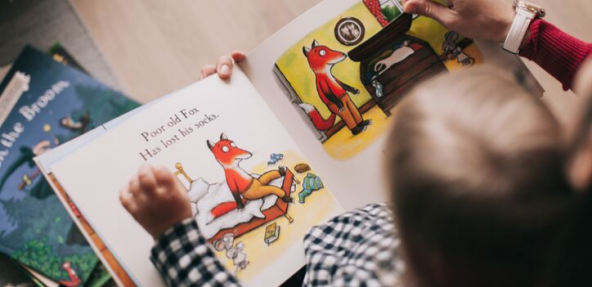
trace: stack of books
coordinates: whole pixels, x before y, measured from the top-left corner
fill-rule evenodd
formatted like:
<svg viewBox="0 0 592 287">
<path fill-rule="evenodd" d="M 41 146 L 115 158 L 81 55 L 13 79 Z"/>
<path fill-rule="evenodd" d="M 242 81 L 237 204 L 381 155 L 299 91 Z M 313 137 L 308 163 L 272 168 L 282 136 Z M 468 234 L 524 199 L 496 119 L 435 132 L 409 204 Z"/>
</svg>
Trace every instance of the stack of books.
<svg viewBox="0 0 592 287">
<path fill-rule="evenodd" d="M 81 65 L 61 45 L 57 44 L 48 51 L 43 52 L 27 46 L 11 66 L 0 69 L 3 79 L 0 85 L 0 252 L 12 259 L 16 267 L 31 278 L 38 286 L 103 286 L 109 282 L 110 276 L 73 220 L 35 164 L 33 158 L 87 132 L 104 123 L 139 106 L 136 102 L 100 83 L 89 76 Z"/>
</svg>

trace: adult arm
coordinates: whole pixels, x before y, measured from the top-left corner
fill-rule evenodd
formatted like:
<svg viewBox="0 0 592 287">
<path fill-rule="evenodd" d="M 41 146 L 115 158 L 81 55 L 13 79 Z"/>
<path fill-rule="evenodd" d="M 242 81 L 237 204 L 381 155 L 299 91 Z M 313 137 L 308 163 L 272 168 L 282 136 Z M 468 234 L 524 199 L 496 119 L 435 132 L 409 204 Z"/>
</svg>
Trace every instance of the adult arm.
<svg viewBox="0 0 592 287">
<path fill-rule="evenodd" d="M 564 90 L 573 89 L 575 76 L 592 52 L 592 44 L 580 40 L 564 32 L 552 24 L 542 19 L 538 19 L 533 22 L 530 27 L 530 34 L 527 41 L 520 51 L 520 56 L 535 62 L 552 76 L 562 83 Z"/>
<path fill-rule="evenodd" d="M 448 0 L 446 6 L 430 0 L 404 0 L 405 12 L 429 17 L 434 19 L 449 29 L 474 39 L 501 43 L 505 41 L 515 16 L 515 11 L 511 1 L 507 0 Z M 571 36 L 544 20 L 535 20 L 530 27 L 530 36 L 521 50 L 520 55 L 535 62 L 561 82 L 565 90 L 573 88 L 574 77 L 592 50 L 592 45 Z"/>
</svg>

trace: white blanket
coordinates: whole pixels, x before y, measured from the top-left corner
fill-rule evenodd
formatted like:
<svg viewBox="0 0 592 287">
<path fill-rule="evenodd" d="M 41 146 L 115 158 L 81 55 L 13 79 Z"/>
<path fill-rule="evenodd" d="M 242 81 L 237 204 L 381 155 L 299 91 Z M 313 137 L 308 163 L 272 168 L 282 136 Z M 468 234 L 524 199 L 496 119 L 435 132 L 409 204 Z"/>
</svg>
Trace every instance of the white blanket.
<svg viewBox="0 0 592 287">
<path fill-rule="evenodd" d="M 253 217 L 264 218 L 262 211 L 270 208 L 277 202 L 278 197 L 274 195 L 270 195 L 260 199 L 247 201 L 244 209 L 236 209 L 215 219 L 211 213 L 212 209 L 222 203 L 227 202 L 235 202 L 226 182 L 210 184 L 200 177 L 192 183 L 188 192 L 189 198 L 192 204 L 193 213 L 201 232 L 207 239 L 211 238 L 223 229 L 230 228 L 242 223 L 249 222 Z M 270 182 L 270 184 L 281 188 L 283 181 L 283 177 Z M 252 175 L 257 178 L 259 175 Z M 292 191 L 294 190 L 294 186 L 292 186 Z"/>
</svg>

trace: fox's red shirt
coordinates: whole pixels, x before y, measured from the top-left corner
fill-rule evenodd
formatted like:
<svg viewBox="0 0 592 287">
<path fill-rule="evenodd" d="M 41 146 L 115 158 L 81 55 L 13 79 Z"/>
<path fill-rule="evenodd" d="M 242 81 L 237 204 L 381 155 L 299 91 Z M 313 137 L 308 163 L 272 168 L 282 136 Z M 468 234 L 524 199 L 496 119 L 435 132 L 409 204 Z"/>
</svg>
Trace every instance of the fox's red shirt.
<svg viewBox="0 0 592 287">
<path fill-rule="evenodd" d="M 324 103 L 328 105 L 332 103 L 328 98 L 327 95 L 332 94 L 336 97 L 339 98 L 343 97 L 346 93 L 345 89 L 338 83 L 334 77 L 325 73 L 316 74 L 316 78 L 317 90 L 321 99 Z"/>
<path fill-rule="evenodd" d="M 225 169 L 225 174 L 228 186 L 233 193 L 241 193 L 247 190 L 250 186 L 252 184 L 253 178 L 246 178 L 236 171 L 232 169 Z"/>
</svg>

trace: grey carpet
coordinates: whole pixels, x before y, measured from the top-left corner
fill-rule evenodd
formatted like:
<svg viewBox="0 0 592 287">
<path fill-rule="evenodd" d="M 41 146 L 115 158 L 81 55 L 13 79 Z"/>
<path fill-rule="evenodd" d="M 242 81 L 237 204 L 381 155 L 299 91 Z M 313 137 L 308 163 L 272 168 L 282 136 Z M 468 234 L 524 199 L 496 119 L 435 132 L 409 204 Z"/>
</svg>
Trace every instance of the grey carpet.
<svg viewBox="0 0 592 287">
<path fill-rule="evenodd" d="M 64 48 L 70 52 L 73 56 L 93 77 L 114 88 L 118 88 L 117 82 L 77 14 L 67 0 L 0 0 L 0 68 L 13 62 L 25 45 L 29 44 L 41 50 L 46 50 L 58 41 Z"/>
</svg>

